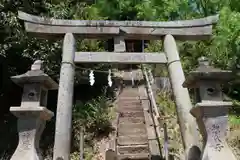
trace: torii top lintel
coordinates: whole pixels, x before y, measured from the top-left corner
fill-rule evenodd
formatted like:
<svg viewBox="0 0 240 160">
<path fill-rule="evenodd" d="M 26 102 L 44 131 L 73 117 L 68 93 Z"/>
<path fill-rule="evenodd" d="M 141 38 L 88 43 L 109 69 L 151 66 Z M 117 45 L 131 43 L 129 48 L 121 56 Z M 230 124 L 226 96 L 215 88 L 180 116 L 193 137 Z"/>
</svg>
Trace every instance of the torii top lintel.
<svg viewBox="0 0 240 160">
<path fill-rule="evenodd" d="M 25 24 L 26 31 L 35 35 L 39 37 L 57 37 L 62 36 L 66 33 L 73 33 L 83 38 L 91 38 L 98 39 L 114 37 L 119 35 L 124 36 L 125 39 L 145 39 L 143 40 L 161 39 L 165 35 L 169 34 L 173 35 L 176 39 L 181 40 L 197 40 L 208 39 L 212 34 L 212 25 L 218 22 L 219 16 L 217 15 L 198 19 L 190 20 L 184 20 L 163 22 L 143 21 L 116 21 L 94 20 L 65 20 L 41 17 L 32 15 L 19 11 L 17 16 L 22 20 L 24 20 Z"/>
</svg>

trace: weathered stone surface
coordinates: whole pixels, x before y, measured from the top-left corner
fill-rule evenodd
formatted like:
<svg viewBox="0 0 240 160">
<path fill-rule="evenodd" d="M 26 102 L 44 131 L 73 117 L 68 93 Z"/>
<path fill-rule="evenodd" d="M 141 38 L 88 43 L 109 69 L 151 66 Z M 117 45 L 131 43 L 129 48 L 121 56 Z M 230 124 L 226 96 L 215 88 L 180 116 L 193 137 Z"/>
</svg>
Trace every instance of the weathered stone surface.
<svg viewBox="0 0 240 160">
<path fill-rule="evenodd" d="M 193 88 L 197 88 L 198 86 L 202 85 L 202 81 L 203 83 L 205 82 L 209 83 L 212 81 L 214 82 L 212 83 L 219 82 L 224 82 L 229 81 L 234 79 L 234 74 L 232 74 L 232 71 L 226 70 L 222 70 L 218 68 L 215 68 L 209 65 L 209 60 L 205 57 L 200 57 L 199 60 L 199 65 L 197 69 L 196 67 L 196 70 L 190 72 L 183 84 L 183 87 Z"/>
<path fill-rule="evenodd" d="M 119 97 L 118 100 L 120 100 L 124 101 L 125 99 L 125 101 L 134 99 L 139 100 L 139 97 L 133 96 L 129 96 L 127 97 Z"/>
<path fill-rule="evenodd" d="M 144 128 L 132 128 L 122 127 L 124 128 L 119 128 L 118 133 L 119 136 L 129 135 L 133 135 L 146 134 L 146 129 Z"/>
<path fill-rule="evenodd" d="M 148 142 L 146 134 L 143 135 L 130 135 L 126 136 L 128 135 L 122 136 L 118 136 L 118 145 L 137 145 L 146 144 L 147 146 Z"/>
<path fill-rule="evenodd" d="M 136 92 L 128 91 L 130 92 L 122 91 L 121 93 L 121 97 L 119 98 L 128 98 L 129 100 L 136 99 L 136 98 L 139 99 L 139 97 L 137 93 Z"/>
<path fill-rule="evenodd" d="M 120 155 L 118 156 L 118 160 L 149 160 L 150 155 L 148 154 L 123 154 L 125 155 Z"/>
<path fill-rule="evenodd" d="M 144 123 L 145 120 L 144 117 L 121 117 L 123 118 L 119 119 L 119 124 L 124 123 Z"/>
<path fill-rule="evenodd" d="M 159 146 L 160 146 L 158 134 L 156 134 L 156 132 L 159 128 L 160 127 L 155 127 L 155 124 L 152 118 L 151 108 L 151 104 L 149 98 L 142 98 L 141 101 L 144 112 L 144 114 L 146 129 L 148 138 L 148 142 L 149 150 L 151 157 L 149 157 L 153 160 L 156 160 L 161 159 L 162 156 L 161 151 Z M 148 97 L 146 88 L 144 86 L 140 86 L 142 87 L 139 87 L 139 93 L 141 96 L 142 97 Z"/>
<path fill-rule="evenodd" d="M 172 87 L 177 109 L 177 113 L 179 120 L 179 122 L 181 133 L 183 140 L 183 145 L 185 149 L 187 154 L 188 154 L 188 150 L 193 146 L 199 146 L 198 134 L 195 119 L 189 113 L 192 107 L 192 106 L 189 93 L 187 89 L 182 87 L 183 82 L 185 81 L 185 77 L 183 72 L 182 67 L 180 60 L 178 51 L 174 37 L 171 35 L 166 35 L 164 39 L 164 48 L 168 61 L 168 67 L 169 75 Z"/>
<path fill-rule="evenodd" d="M 131 106 L 125 106 L 122 108 L 117 109 L 117 111 L 121 113 L 133 111 L 131 112 L 141 112 L 142 110 L 142 108 L 133 105 Z"/>
<path fill-rule="evenodd" d="M 202 160 L 223 160 L 227 159 L 232 160 L 237 160 L 229 148 L 226 141 L 227 130 L 228 118 L 228 108 L 232 106 L 232 102 L 227 102 L 223 101 L 224 97 L 222 92 L 221 85 L 224 81 L 230 80 L 232 75 L 231 71 L 223 71 L 219 69 L 209 66 L 209 62 L 207 58 L 201 57 L 199 60 L 199 67 L 194 71 L 190 72 L 190 74 L 184 83 L 184 86 L 191 88 L 195 88 L 196 94 L 195 102 L 197 103 L 194 108 L 191 109 L 191 113 L 196 119 L 201 133 L 203 138 L 203 151 Z"/>
<path fill-rule="evenodd" d="M 75 69 L 74 65 L 75 45 L 75 39 L 72 33 L 67 33 L 64 38 L 63 47 L 62 62 L 60 74 L 59 87 L 58 98 L 57 109 L 56 128 L 55 133 L 54 150 L 54 154 L 53 159 L 62 158 L 65 160 L 69 160 L 70 158 L 70 152 L 71 134 L 72 116 L 73 94 L 74 79 Z"/>
<path fill-rule="evenodd" d="M 118 105 L 117 109 L 119 112 L 118 123 L 117 128 L 117 155 L 118 159 L 144 159 L 148 158 L 149 151 L 147 133 L 144 116 L 143 110 L 141 102 L 139 95 L 139 88 L 125 87 L 119 96 L 117 104 Z M 126 78 L 126 75 L 122 76 Z M 140 155 L 145 155 L 143 156 L 138 156 Z"/>
<path fill-rule="evenodd" d="M 232 102 L 228 102 L 214 101 L 207 101 L 209 102 L 197 103 L 194 108 L 191 109 L 190 113 L 195 117 L 198 119 L 200 118 L 200 119 L 208 117 L 215 117 L 227 115 L 228 111 L 228 108 L 232 106 Z"/>
<path fill-rule="evenodd" d="M 122 105 L 123 106 L 119 109 L 124 109 L 122 110 L 127 109 L 139 109 L 137 110 L 142 111 L 142 107 L 139 107 L 142 105 L 138 102 L 134 103 L 135 102 L 130 103 L 126 103 L 122 102 L 124 103 L 118 103 Z"/>
<path fill-rule="evenodd" d="M 18 122 L 19 139 L 19 143 L 16 150 L 11 158 L 11 160 L 43 160 L 39 146 L 39 142 L 41 137 L 41 135 L 45 127 L 45 120 L 43 120 L 35 118 L 26 118 L 24 119 L 19 119 Z"/>
<path fill-rule="evenodd" d="M 161 27 L 159 28 L 168 27 L 187 27 L 204 26 L 213 24 L 217 23 L 218 19 L 218 15 L 214 16 L 211 16 L 203 18 L 192 20 L 172 21 L 165 22 L 145 21 L 119 21 L 99 20 L 65 20 L 49 18 L 40 17 L 32 15 L 19 11 L 18 13 L 18 17 L 23 20 L 25 20 L 34 23 L 38 23 L 59 26 L 57 25 L 76 26 L 84 26 L 82 27 L 90 26 L 97 27 L 101 26 L 112 27 L 121 27 L 119 26 L 128 27 Z"/>
<path fill-rule="evenodd" d="M 130 106 L 132 105 L 137 106 L 138 104 L 138 108 L 143 108 L 141 106 L 141 102 L 139 101 L 134 100 L 136 99 L 131 100 L 131 99 L 127 101 L 121 101 L 121 106 L 122 104 L 121 108 L 124 107 L 131 105 Z M 123 91 L 122 93 L 124 93 Z M 134 91 L 134 93 L 135 93 L 135 92 Z"/>
<path fill-rule="evenodd" d="M 148 155 L 149 151 L 148 145 L 138 145 L 134 146 L 118 146 L 118 152 L 121 154 L 132 154 L 147 153 Z"/>
<path fill-rule="evenodd" d="M 127 112 L 123 112 L 119 113 L 119 117 L 143 117 L 143 112 L 142 111 L 138 112 L 133 112 L 125 111 Z"/>
<path fill-rule="evenodd" d="M 36 60 L 32 66 L 30 71 L 22 75 L 12 77 L 13 81 L 19 85 L 23 86 L 22 102 L 20 107 L 11 107 L 10 110 L 18 119 L 18 123 L 19 141 L 18 145 L 11 159 L 12 160 L 43 160 L 39 146 L 39 142 L 43 131 L 45 127 L 45 121 L 51 119 L 54 113 L 50 111 L 45 107 L 47 102 L 47 95 L 48 89 L 56 89 L 58 85 L 47 75 L 43 73 L 41 63 L 42 65 L 42 61 Z"/>
<path fill-rule="evenodd" d="M 134 92 L 130 94 L 131 93 L 127 93 L 123 92 L 122 91 L 120 99 L 121 98 L 126 98 L 127 101 L 127 99 L 130 100 L 135 99 L 139 99 L 139 96 Z"/>
<path fill-rule="evenodd" d="M 24 13 L 25 12 L 19 12 L 18 15 L 19 18 L 25 21 L 25 27 L 28 32 L 31 32 L 38 36 L 49 35 L 59 35 L 64 36 L 64 34 L 69 32 L 74 33 L 86 38 L 107 38 L 119 36 L 120 34 L 126 39 L 156 39 L 161 39 L 161 37 L 165 35 L 170 34 L 176 37 L 177 39 L 190 40 L 208 39 L 212 32 L 212 25 L 218 21 L 218 16 L 211 16 L 204 18 L 192 20 L 175 21 L 165 22 L 158 22 L 136 21 L 113 21 L 79 20 L 64 20 L 45 18 L 40 17 Z"/>
<path fill-rule="evenodd" d="M 232 160 L 237 160 L 228 146 L 226 141 L 227 129 L 228 119 L 227 115 L 228 109 L 232 104 L 231 102 L 212 101 L 204 102 L 204 101 L 201 103 L 197 103 L 196 106 L 191 111 L 191 112 L 195 118 L 196 117 L 198 124 L 200 130 L 203 137 L 203 145 L 204 149 L 203 154 L 203 160 L 223 160 L 227 158 L 227 159 Z"/>
<path fill-rule="evenodd" d="M 130 130 L 136 128 L 141 128 L 145 129 L 145 124 L 143 123 L 130 123 L 126 121 L 126 123 L 118 124 L 118 128 L 121 129 Z"/>
<path fill-rule="evenodd" d="M 142 64 L 140 63 L 149 64 L 163 64 L 167 63 L 166 56 L 162 53 L 139 53 L 131 52 L 127 53 L 115 52 L 114 53 L 110 52 L 76 52 L 74 62 L 77 63 L 115 63 L 134 64 Z"/>
<path fill-rule="evenodd" d="M 207 134 L 208 132 L 207 140 L 203 154 L 202 159 L 203 160 L 236 160 L 236 158 L 228 146 L 226 140 L 227 129 L 228 117 L 226 116 L 218 116 L 220 117 L 212 118 L 208 118 L 204 120 L 204 124 L 206 128 Z"/>
<path fill-rule="evenodd" d="M 40 84 L 44 86 L 49 90 L 53 90 L 58 89 L 58 84 L 53 80 L 46 74 L 41 70 L 40 70 L 42 67 L 42 61 L 38 60 L 36 61 L 35 61 L 31 68 L 33 70 L 28 71 L 25 73 L 21 75 L 13 76 L 11 78 L 12 81 L 17 84 L 21 86 L 31 83 L 36 83 Z"/>
<path fill-rule="evenodd" d="M 54 114 L 54 113 L 47 109 L 48 108 L 42 107 L 33 107 L 29 106 L 25 107 L 23 106 L 21 107 L 12 107 L 10 108 L 10 112 L 13 113 L 16 117 L 21 118 L 23 119 L 27 117 L 30 118 L 39 118 L 43 120 L 50 120 Z"/>
<path fill-rule="evenodd" d="M 122 123 L 118 125 L 118 134 L 119 136 L 130 135 L 141 135 L 146 134 L 146 130 L 145 125 L 144 123 L 132 123 L 128 122 L 130 123 Z"/>
<path fill-rule="evenodd" d="M 116 160 L 117 156 L 116 151 L 112 150 L 110 150 L 110 149 L 106 151 L 105 156 L 105 160 Z"/>
</svg>

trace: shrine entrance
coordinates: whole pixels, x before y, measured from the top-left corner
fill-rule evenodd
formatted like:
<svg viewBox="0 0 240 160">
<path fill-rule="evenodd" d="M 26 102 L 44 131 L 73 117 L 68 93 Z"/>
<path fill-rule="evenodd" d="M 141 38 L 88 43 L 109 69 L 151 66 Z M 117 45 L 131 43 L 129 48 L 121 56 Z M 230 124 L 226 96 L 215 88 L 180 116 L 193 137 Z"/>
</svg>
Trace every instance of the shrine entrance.
<svg viewBox="0 0 240 160">
<path fill-rule="evenodd" d="M 163 64 L 167 65 L 177 109 L 184 148 L 187 156 L 190 156 L 189 150 L 194 146 L 198 146 L 198 138 L 195 119 L 191 115 L 189 112 L 192 107 L 189 94 L 187 89 L 182 87 L 185 78 L 180 61 L 179 55 L 175 40 L 198 40 L 209 39 L 212 34 L 212 27 L 218 20 L 218 16 L 212 16 L 204 18 L 192 20 L 175 21 L 165 22 L 131 21 L 117 21 L 73 20 L 64 20 L 44 18 L 28 14 L 23 12 L 19 12 L 19 18 L 24 21 L 26 31 L 34 36 L 42 38 L 64 38 L 63 45 L 62 62 L 61 67 L 57 108 L 57 112 L 54 151 L 54 160 L 61 158 L 65 160 L 69 160 L 71 136 L 72 106 L 73 102 L 73 88 L 74 82 L 75 64 L 80 63 L 104 63 L 127 64 Z M 75 38 L 107 39 L 112 38 L 114 39 L 114 52 L 77 52 L 75 45 Z M 154 53 L 148 53 L 126 52 L 126 45 L 124 41 L 128 39 L 151 40 L 163 40 L 164 52 Z"/>
</svg>

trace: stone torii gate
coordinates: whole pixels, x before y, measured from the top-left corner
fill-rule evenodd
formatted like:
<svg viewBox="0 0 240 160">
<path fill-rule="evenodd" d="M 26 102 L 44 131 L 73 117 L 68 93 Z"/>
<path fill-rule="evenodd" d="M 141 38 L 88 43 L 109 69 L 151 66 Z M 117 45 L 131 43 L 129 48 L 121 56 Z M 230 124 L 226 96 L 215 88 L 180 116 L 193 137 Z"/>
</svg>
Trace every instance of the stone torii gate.
<svg viewBox="0 0 240 160">
<path fill-rule="evenodd" d="M 192 107 L 188 90 L 182 87 L 185 77 L 182 68 L 175 40 L 201 40 L 210 38 L 212 34 L 212 25 L 218 22 L 218 16 L 211 16 L 204 18 L 192 20 L 173 21 L 165 22 L 135 21 L 113 21 L 79 20 L 65 20 L 44 18 L 28 14 L 23 12 L 19 12 L 19 18 L 24 21 L 26 31 L 37 37 L 44 38 L 64 38 L 63 45 L 62 62 L 61 67 L 57 108 L 57 112 L 55 138 L 54 149 L 54 160 L 61 158 L 65 160 L 69 160 L 71 136 L 72 106 L 73 100 L 73 89 L 74 81 L 75 63 L 125 63 L 134 64 L 145 63 L 152 64 L 161 63 L 167 65 L 175 99 L 183 143 L 188 159 L 190 159 L 191 152 L 189 153 L 190 148 L 198 145 L 197 125 L 194 119 L 189 112 Z M 83 38 L 104 39 L 114 38 L 114 53 L 108 52 L 75 52 L 75 37 Z M 163 40 L 164 48 L 164 53 L 159 53 L 155 54 L 151 53 L 130 53 L 124 54 L 121 52 L 125 52 L 125 39 L 154 40 Z"/>
</svg>

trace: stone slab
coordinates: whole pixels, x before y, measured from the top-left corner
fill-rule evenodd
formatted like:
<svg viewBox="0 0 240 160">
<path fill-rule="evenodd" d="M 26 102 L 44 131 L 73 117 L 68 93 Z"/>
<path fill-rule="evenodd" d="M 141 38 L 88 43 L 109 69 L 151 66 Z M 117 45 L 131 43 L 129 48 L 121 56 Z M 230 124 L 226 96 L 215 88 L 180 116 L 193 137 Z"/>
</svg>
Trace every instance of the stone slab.
<svg viewBox="0 0 240 160">
<path fill-rule="evenodd" d="M 144 153 L 148 154 L 149 152 L 149 150 L 148 145 L 136 145 L 132 146 L 118 146 L 118 153 L 123 154 L 140 154 Z"/>
<path fill-rule="evenodd" d="M 123 107 L 122 109 L 122 107 L 117 109 L 117 112 L 122 112 L 120 113 L 129 112 L 141 112 L 144 110 L 142 108 L 133 106 L 126 106 L 128 107 Z"/>
<path fill-rule="evenodd" d="M 116 160 L 149 160 L 149 156 L 150 158 L 149 154 L 121 154 L 123 155 L 118 155 L 118 159 Z"/>
<path fill-rule="evenodd" d="M 131 64 L 143 64 L 141 63 L 148 64 L 165 64 L 168 62 L 164 53 L 142 53 L 130 52 L 126 53 L 116 52 L 76 52 L 74 62 L 77 63 L 113 63 L 120 64 L 118 63 Z"/>
<path fill-rule="evenodd" d="M 143 117 L 144 115 L 142 111 L 140 112 L 121 112 L 119 113 L 119 117 Z"/>
<path fill-rule="evenodd" d="M 148 142 L 147 137 L 146 135 L 142 135 L 134 136 L 135 135 L 131 136 L 130 135 L 128 136 L 119 136 L 117 141 L 118 145 L 141 145 L 146 144 L 147 146 Z"/>
<path fill-rule="evenodd" d="M 118 123 L 120 124 L 123 123 L 144 123 L 145 121 L 144 117 L 135 117 L 137 118 L 131 117 L 122 117 L 124 118 L 120 118 Z"/>
<path fill-rule="evenodd" d="M 119 136 L 130 135 L 128 136 L 137 135 L 135 136 L 139 135 L 143 135 L 147 133 L 146 132 L 145 128 L 133 128 L 130 130 L 126 130 L 123 128 L 119 128 L 118 133 Z"/>
<path fill-rule="evenodd" d="M 133 99 L 135 100 L 131 100 L 121 101 L 121 103 L 122 105 L 141 105 L 141 102 L 138 100 Z M 124 107 L 125 106 L 123 106 L 123 107 Z"/>
<path fill-rule="evenodd" d="M 47 107 L 10 107 L 10 112 L 14 114 L 16 117 L 21 118 L 28 118 L 32 117 L 39 118 L 45 120 L 49 120 L 53 117 L 54 113 L 46 108 Z"/>
</svg>

